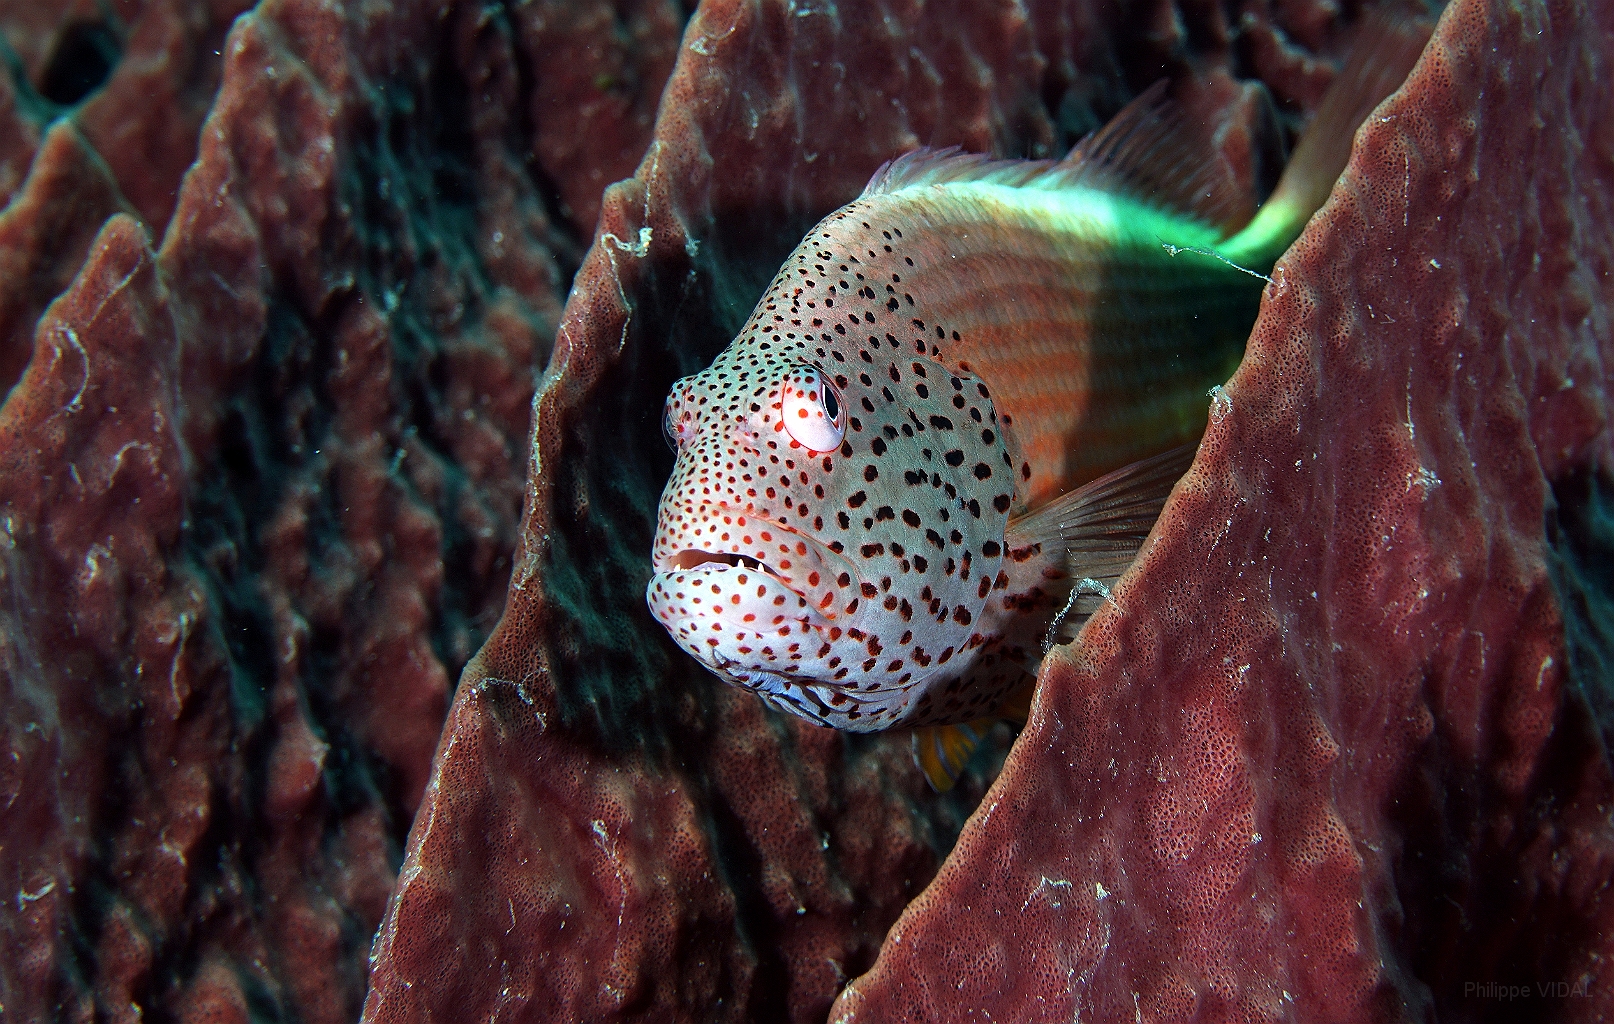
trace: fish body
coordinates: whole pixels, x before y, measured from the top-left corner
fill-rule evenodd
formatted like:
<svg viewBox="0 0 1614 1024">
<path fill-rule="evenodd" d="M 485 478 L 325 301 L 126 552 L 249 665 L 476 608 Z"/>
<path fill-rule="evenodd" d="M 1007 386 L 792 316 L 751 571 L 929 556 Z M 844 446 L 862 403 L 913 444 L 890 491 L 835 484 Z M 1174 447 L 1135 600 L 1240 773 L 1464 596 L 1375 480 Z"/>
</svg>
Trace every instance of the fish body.
<svg viewBox="0 0 1614 1024">
<path fill-rule="evenodd" d="M 678 457 L 660 504 L 647 602 L 678 644 L 726 680 L 753 690 L 772 706 L 851 732 L 964 723 L 990 716 L 1024 685 L 1078 597 L 1103 594 L 1132 558 L 1206 424 L 1206 392 L 1235 369 L 1258 308 L 1264 273 L 1295 237 L 1327 190 L 1288 172 L 1271 200 L 1243 230 L 1231 235 L 1195 209 L 1206 189 L 1170 140 L 1175 126 L 1155 90 L 1060 162 L 1004 161 L 920 150 L 882 169 L 859 198 L 819 222 L 785 263 L 743 329 L 708 369 L 677 382 L 667 400 L 664 420 Z M 1301 161 L 1302 170 L 1336 177 L 1345 157 Z"/>
<path fill-rule="evenodd" d="M 1098 472 L 1192 439 L 1204 428 L 1205 391 L 1235 366 L 1261 283 L 1215 260 L 1175 261 L 1161 243 L 1198 248 L 1219 242 L 1212 229 L 1097 188 L 927 180 L 922 168 L 909 181 L 892 174 L 817 226 L 784 266 L 736 341 L 707 369 L 675 386 L 665 412 L 680 454 L 661 506 L 649 596 L 652 609 L 684 648 L 733 681 L 753 688 L 770 702 L 834 727 L 863 731 L 976 718 L 993 709 L 1041 654 L 1040 641 L 1064 577 L 1058 552 L 1007 550 L 1010 514 L 1039 506 Z M 803 414 L 841 424 L 818 439 L 790 428 Z M 835 415 L 822 407 L 827 385 Z"/>
</svg>

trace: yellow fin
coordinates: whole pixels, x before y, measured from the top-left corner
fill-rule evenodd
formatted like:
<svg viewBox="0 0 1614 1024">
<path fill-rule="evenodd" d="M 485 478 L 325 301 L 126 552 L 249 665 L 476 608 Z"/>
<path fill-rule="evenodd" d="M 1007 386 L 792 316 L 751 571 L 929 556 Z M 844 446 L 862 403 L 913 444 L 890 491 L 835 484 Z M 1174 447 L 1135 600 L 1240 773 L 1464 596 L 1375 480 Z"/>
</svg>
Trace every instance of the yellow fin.
<svg viewBox="0 0 1614 1024">
<path fill-rule="evenodd" d="M 993 715 L 961 724 L 919 727 L 911 735 L 912 750 L 915 762 L 935 790 L 943 793 L 950 790 L 986 734 L 998 721 L 1008 720 L 1022 726 L 1027 719 L 1036 681 L 1029 677 L 1026 683 L 1008 696 Z"/>
<path fill-rule="evenodd" d="M 915 762 L 935 790 L 944 793 L 951 789 L 986 732 L 996 721 L 991 718 L 984 718 L 965 723 L 942 726 L 928 726 L 915 729 L 911 735 L 912 749 Z"/>
<path fill-rule="evenodd" d="M 1295 241 L 1312 216 L 1327 199 L 1348 162 L 1356 132 L 1368 115 L 1403 83 L 1421 55 L 1433 28 L 1427 21 L 1407 16 L 1375 13 L 1365 21 L 1345 63 L 1322 100 L 1272 195 L 1243 230 L 1216 248 L 1222 257 L 1237 265 L 1270 269 L 1274 262 Z"/>
</svg>

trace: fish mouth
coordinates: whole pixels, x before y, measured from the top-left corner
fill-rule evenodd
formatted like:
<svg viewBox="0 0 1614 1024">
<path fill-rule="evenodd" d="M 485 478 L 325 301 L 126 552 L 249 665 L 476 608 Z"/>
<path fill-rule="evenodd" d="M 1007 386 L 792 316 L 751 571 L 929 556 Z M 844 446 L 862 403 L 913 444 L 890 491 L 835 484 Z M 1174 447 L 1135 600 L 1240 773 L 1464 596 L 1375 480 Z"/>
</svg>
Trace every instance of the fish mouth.
<svg viewBox="0 0 1614 1024">
<path fill-rule="evenodd" d="M 669 569 L 688 570 L 711 564 L 718 564 L 733 567 L 741 567 L 765 573 L 788 585 L 789 580 L 774 568 L 756 558 L 741 554 L 728 552 L 717 552 L 694 549 L 684 549 L 669 559 Z"/>
</svg>

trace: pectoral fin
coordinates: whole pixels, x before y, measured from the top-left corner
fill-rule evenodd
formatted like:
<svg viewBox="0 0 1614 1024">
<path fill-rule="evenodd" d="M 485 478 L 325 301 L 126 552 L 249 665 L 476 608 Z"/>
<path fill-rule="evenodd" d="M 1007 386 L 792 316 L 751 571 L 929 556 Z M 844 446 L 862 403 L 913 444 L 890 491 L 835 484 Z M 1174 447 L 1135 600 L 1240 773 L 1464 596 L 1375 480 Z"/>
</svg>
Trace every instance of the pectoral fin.
<svg viewBox="0 0 1614 1024">
<path fill-rule="evenodd" d="M 1198 448 L 1189 444 L 1131 464 L 1092 481 L 1007 524 L 1006 541 L 1011 550 L 1034 545 L 1063 559 L 1067 597 L 1063 611 L 1056 617 L 1044 644 L 1045 649 L 1059 639 L 1074 635 L 1074 627 L 1094 611 L 1135 558 L 1177 481 L 1186 473 Z"/>
<path fill-rule="evenodd" d="M 1011 549 L 1035 545 L 1062 558 L 1066 576 L 1062 582 L 1069 594 L 1063 611 L 1054 619 L 1045 648 L 1094 609 L 1108 594 L 1109 588 L 1133 561 L 1175 485 L 1191 464 L 1198 447 L 1184 446 L 1129 465 L 1097 479 L 1007 524 L 1006 540 Z M 915 761 L 937 792 L 949 791 L 992 726 L 1003 720 L 1025 723 L 1036 680 L 1030 679 L 990 715 L 961 724 L 915 728 L 911 741 Z M 1059 586 L 1061 581 L 1047 580 L 1048 585 Z"/>
</svg>

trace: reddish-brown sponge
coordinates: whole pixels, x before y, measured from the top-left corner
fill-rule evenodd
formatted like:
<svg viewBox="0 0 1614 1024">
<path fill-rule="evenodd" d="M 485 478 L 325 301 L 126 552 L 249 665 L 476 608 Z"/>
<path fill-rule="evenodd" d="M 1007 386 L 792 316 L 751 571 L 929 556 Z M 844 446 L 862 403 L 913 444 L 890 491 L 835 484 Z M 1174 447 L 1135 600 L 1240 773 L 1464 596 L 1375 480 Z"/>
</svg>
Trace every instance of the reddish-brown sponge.
<svg viewBox="0 0 1614 1024">
<path fill-rule="evenodd" d="M 975 0 L 533 0 L 0 0 L 0 539 L 0 1018 L 33 1021 L 379 1021 L 1592 1020 L 1613 1016 L 1609 738 L 1614 717 L 1614 488 L 1608 423 L 1614 19 L 1598 4 L 1454 2 L 1419 70 L 1369 125 L 1336 195 L 1275 273 L 1243 367 L 1215 397 L 1207 442 L 1136 569 L 1075 645 L 1053 652 L 1030 720 L 1002 770 L 1006 728 L 951 795 L 931 793 L 899 736 L 850 737 L 767 712 L 674 649 L 643 603 L 656 497 L 672 464 L 658 420 L 671 381 L 709 363 L 810 224 L 857 194 L 879 163 L 923 143 L 1014 156 L 1055 156 L 1162 76 L 1253 208 L 1347 52 L 1365 11 L 1325 0 L 980 3 Z"/>
<path fill-rule="evenodd" d="M 530 401 L 585 231 L 552 214 L 552 190 L 587 195 L 592 177 L 628 174 L 649 136 L 637 113 L 660 96 L 681 15 L 673 4 L 645 3 L 638 12 L 571 25 L 565 44 L 482 3 L 268 1 L 247 12 L 232 0 L 20 1 L 0 5 L 6 50 L 0 103 L 0 367 L 0 741 L 0 1019 L 353 1022 L 362 1010 L 370 949 L 427 779 L 455 677 L 499 617 L 519 522 Z M 523 110 L 539 66 L 550 90 L 588 91 L 566 75 L 568 48 L 606 52 L 622 78 L 600 102 L 564 114 L 591 145 L 588 168 L 553 157 Z"/>
</svg>

